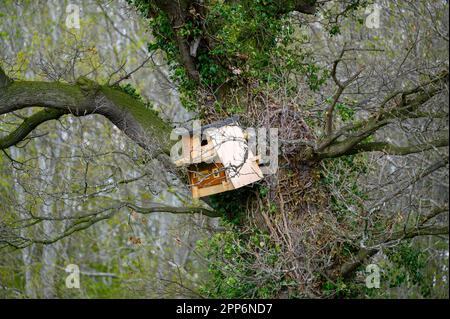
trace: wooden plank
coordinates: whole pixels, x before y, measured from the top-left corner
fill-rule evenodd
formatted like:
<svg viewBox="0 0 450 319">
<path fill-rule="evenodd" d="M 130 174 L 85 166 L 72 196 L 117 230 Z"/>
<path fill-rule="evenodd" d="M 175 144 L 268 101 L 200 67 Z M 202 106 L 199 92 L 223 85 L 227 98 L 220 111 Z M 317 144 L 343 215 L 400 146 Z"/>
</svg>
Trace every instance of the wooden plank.
<svg viewBox="0 0 450 319">
<path fill-rule="evenodd" d="M 220 185 L 209 186 L 211 187 L 200 188 L 198 191 L 198 196 L 201 197 L 208 196 L 219 193 L 224 192 L 225 190 L 222 184 L 218 184 Z"/>
<path fill-rule="evenodd" d="M 201 146 L 201 162 L 209 163 L 213 163 L 216 157 L 216 151 L 214 147 L 214 145 L 210 137 L 211 136 L 207 136 L 207 145 L 203 146 Z"/>
<path fill-rule="evenodd" d="M 191 160 L 186 160 L 186 158 L 182 158 L 178 159 L 172 162 L 176 165 L 174 166 L 182 166 L 189 165 L 190 161 Z"/>
<path fill-rule="evenodd" d="M 201 161 L 201 137 L 197 135 L 193 135 L 191 139 L 191 159 L 192 163 L 200 163 Z"/>
<path fill-rule="evenodd" d="M 244 138 L 244 134 L 241 128 L 237 126 L 226 126 L 215 130 L 211 130 L 210 134 L 216 149 L 217 155 L 221 162 L 227 169 L 228 177 L 235 188 L 239 188 L 257 181 L 261 180 L 263 176 L 262 172 L 257 163 L 253 160 L 254 156 L 250 149 L 247 152 L 247 143 Z"/>
<path fill-rule="evenodd" d="M 183 146 L 182 154 L 182 158 L 189 163 L 191 162 L 191 151 L 192 145 L 191 138 L 189 135 L 186 135 L 182 136 L 182 148 Z"/>
<path fill-rule="evenodd" d="M 173 160 L 173 163 L 177 166 L 182 166 L 189 165 L 191 162 L 191 137 L 188 135 L 183 135 L 181 140 L 182 152 L 181 156 Z"/>
<path fill-rule="evenodd" d="M 240 167 L 236 173 L 235 177 L 231 178 L 231 182 L 232 182 L 234 187 L 237 188 L 253 183 L 262 179 L 263 175 L 261 170 L 255 161 L 247 161 Z"/>
<path fill-rule="evenodd" d="M 199 190 L 197 186 L 192 186 L 191 190 L 192 192 L 192 197 L 194 198 L 198 198 L 200 197 L 199 192 Z"/>
<path fill-rule="evenodd" d="M 214 185 L 220 184 L 226 180 L 226 176 L 223 165 L 219 163 L 215 163 L 209 164 L 202 163 L 195 166 L 194 165 L 189 168 L 191 169 L 190 176 L 190 184 L 202 188 Z"/>
<path fill-rule="evenodd" d="M 228 182 L 229 181 L 225 181 L 222 183 L 224 188 L 227 190 L 231 190 L 235 189 L 232 183 Z"/>
<path fill-rule="evenodd" d="M 198 189 L 198 196 L 201 197 L 208 196 L 219 193 L 227 191 L 234 189 L 233 185 L 230 183 L 225 181 L 221 184 Z"/>
</svg>

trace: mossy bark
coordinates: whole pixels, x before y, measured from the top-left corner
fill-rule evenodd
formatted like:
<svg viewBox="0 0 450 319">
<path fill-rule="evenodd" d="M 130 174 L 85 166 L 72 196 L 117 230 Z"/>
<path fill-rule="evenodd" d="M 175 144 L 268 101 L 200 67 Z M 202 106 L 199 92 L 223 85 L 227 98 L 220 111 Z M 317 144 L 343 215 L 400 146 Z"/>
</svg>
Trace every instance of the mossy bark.
<svg viewBox="0 0 450 319">
<path fill-rule="evenodd" d="M 150 151 L 154 155 L 161 153 L 169 154 L 172 143 L 170 139 L 171 126 L 162 120 L 155 111 L 149 108 L 142 102 L 117 89 L 106 86 L 94 85 L 85 86 L 81 83 L 71 84 L 59 82 L 27 81 L 6 82 L 8 85 L 0 87 L 0 114 L 4 114 L 28 107 L 42 107 L 46 109 L 36 113 L 22 123 L 17 130 L 0 140 L 0 148 L 5 148 L 20 141 L 33 129 L 45 121 L 58 118 L 64 114 L 72 114 L 76 116 L 83 116 L 91 114 L 99 114 L 106 117 L 128 136 L 145 149 Z"/>
</svg>

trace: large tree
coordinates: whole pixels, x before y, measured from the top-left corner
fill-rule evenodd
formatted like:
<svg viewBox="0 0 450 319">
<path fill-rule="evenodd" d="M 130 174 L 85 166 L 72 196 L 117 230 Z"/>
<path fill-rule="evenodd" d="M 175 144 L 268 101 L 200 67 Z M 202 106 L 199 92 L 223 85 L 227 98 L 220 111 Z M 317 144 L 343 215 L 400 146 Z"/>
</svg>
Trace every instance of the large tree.
<svg viewBox="0 0 450 319">
<path fill-rule="evenodd" d="M 279 128 L 280 150 L 279 169 L 258 186 L 214 197 L 206 204 L 187 201 L 185 207 L 158 205 L 140 206 L 133 202 L 111 201 L 109 208 L 127 207 L 137 213 L 147 214 L 155 212 L 198 213 L 213 217 L 238 218 L 240 228 L 268 234 L 268 243 L 249 244 L 240 257 L 247 254 L 248 269 L 255 271 L 258 264 L 263 275 L 255 276 L 255 281 L 287 281 L 275 294 L 314 296 L 322 294 L 321 286 L 326 282 L 337 287 L 342 280 L 353 280 L 361 265 L 385 248 L 416 237 L 448 234 L 448 202 L 429 193 L 429 200 L 418 208 L 411 203 L 412 215 L 407 218 L 389 214 L 391 202 L 433 174 L 442 174 L 448 164 L 448 65 L 444 55 L 428 58 L 424 51 L 441 50 L 441 41 L 448 44 L 448 38 L 435 26 L 417 26 L 428 31 L 427 38 L 416 38 L 399 62 L 393 58 L 393 72 L 379 73 L 376 59 L 366 58 L 370 54 L 377 55 L 378 48 L 359 46 L 364 42 L 355 40 L 355 46 L 339 34 L 359 24 L 350 18 L 368 5 L 363 1 L 330 1 L 298 0 L 274 1 L 245 0 L 239 1 L 151 1 L 130 1 L 148 23 L 155 38 L 149 41 L 148 50 L 163 52 L 171 68 L 172 80 L 177 84 L 186 107 L 206 122 L 228 117 L 239 110 L 242 125 Z M 12 78 L 0 66 L 0 115 L 27 109 L 33 110 L 16 128 L 0 137 L 0 149 L 6 151 L 22 142 L 43 123 L 69 115 L 79 117 L 101 114 L 144 150 L 147 158 L 157 158 L 166 163 L 165 168 L 184 180 L 184 171 L 174 169 L 167 159 L 174 141 L 169 138 L 174 124 L 162 119 L 143 99 L 129 94 L 122 85 L 131 74 L 125 73 L 113 83 L 98 83 L 81 76 L 72 83 L 61 81 L 28 81 Z M 348 197 L 356 196 L 346 191 L 349 184 L 329 176 L 346 175 L 361 189 L 370 184 L 369 153 L 396 157 L 418 154 L 421 166 L 403 182 L 385 186 L 389 192 L 368 198 L 362 197 L 352 206 Z M 24 238 L 0 223 L 0 244 L 21 249 L 33 243 L 50 244 L 112 216 L 116 210 L 98 210 L 64 218 L 73 220 L 59 235 L 49 239 Z M 304 28 L 312 25 L 316 16 L 322 16 L 324 33 L 330 35 L 332 55 L 321 60 L 311 54 L 319 44 L 302 39 Z M 277 257 L 283 260 L 272 267 L 264 250 L 275 249 Z M 407 133 L 401 144 L 389 137 L 397 128 Z M 426 10 L 420 5 L 411 5 L 411 11 L 418 15 Z M 30 223 L 37 222 L 47 217 L 32 216 Z M 215 269 L 227 278 L 226 268 Z M 367 179 L 361 178 L 359 170 L 366 170 Z M 439 10 L 441 4 L 437 2 L 434 10 Z M 96 195 L 88 199 L 95 204 Z M 421 61 L 414 69 L 414 61 Z M 365 159 L 358 163 L 358 156 Z"/>
</svg>

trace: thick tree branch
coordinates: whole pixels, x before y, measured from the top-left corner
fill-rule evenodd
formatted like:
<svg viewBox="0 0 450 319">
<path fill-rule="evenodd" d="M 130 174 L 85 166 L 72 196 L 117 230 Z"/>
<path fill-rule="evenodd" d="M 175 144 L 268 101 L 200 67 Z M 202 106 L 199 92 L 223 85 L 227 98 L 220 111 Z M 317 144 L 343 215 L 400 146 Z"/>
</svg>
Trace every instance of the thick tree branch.
<svg viewBox="0 0 450 319">
<path fill-rule="evenodd" d="M 380 129 L 385 126 L 396 121 L 411 118 L 416 118 L 420 107 L 422 106 L 432 98 L 443 91 L 441 83 L 448 81 L 448 70 L 444 70 L 436 75 L 431 79 L 412 89 L 406 90 L 402 92 L 396 92 L 385 99 L 378 108 L 378 112 L 372 115 L 367 120 L 361 120 L 343 127 L 333 134 L 330 129 L 332 126 L 332 117 L 328 119 L 326 129 L 328 133 L 323 141 L 318 143 L 318 147 L 311 152 L 311 158 L 316 159 L 333 158 L 356 153 L 385 150 L 386 152 L 399 153 L 399 155 L 417 152 L 436 147 L 448 146 L 448 138 L 444 137 L 440 137 L 435 141 L 426 144 L 431 145 L 415 145 L 404 148 L 396 147 L 390 144 L 380 142 L 363 144 L 364 139 L 372 135 Z M 402 97 L 390 107 L 386 107 L 388 103 L 395 100 L 395 97 L 400 95 Z M 342 88 L 342 83 L 337 79 L 338 86 Z M 333 115 L 329 110 L 329 114 Z"/>
<path fill-rule="evenodd" d="M 325 142 L 328 146 L 325 147 L 321 146 L 316 150 L 314 156 L 319 159 L 334 158 L 346 155 L 351 152 L 353 148 L 369 136 L 373 135 L 376 131 L 390 123 L 390 121 L 386 120 L 379 121 L 377 118 L 371 118 L 365 122 L 365 125 L 360 129 L 355 132 L 349 131 L 345 133 L 339 133 L 343 135 L 345 134 L 348 136 L 345 140 L 336 142 L 332 136 L 334 142 Z"/>
<path fill-rule="evenodd" d="M 21 109 L 31 107 L 43 107 L 54 111 L 39 113 L 24 121 L 17 131 L 13 132 L 13 136 L 2 138 L 4 149 L 8 144 L 13 145 L 20 141 L 19 138 L 24 138 L 31 130 L 44 121 L 69 113 L 79 116 L 94 114 L 100 114 L 107 118 L 128 136 L 152 154 L 169 153 L 171 145 L 170 136 L 171 127 L 160 119 L 155 111 L 148 108 L 140 101 L 115 88 L 99 85 L 86 79 L 81 79 L 75 84 L 70 84 L 58 82 L 27 81 L 3 82 L 8 84 L 0 88 L 0 114 L 6 114 Z"/>
<path fill-rule="evenodd" d="M 294 4 L 294 10 L 303 13 L 308 14 L 312 14 L 316 13 L 317 7 L 316 5 L 317 1 L 315 0 L 296 0 Z"/>
<path fill-rule="evenodd" d="M 43 123 L 50 120 L 58 119 L 63 115 L 69 112 L 65 110 L 55 109 L 44 109 L 44 110 L 37 112 L 24 120 L 13 132 L 4 137 L 0 138 L 0 150 L 8 148 L 15 145 L 25 139 L 28 135 L 31 132 L 38 126 Z"/>
<path fill-rule="evenodd" d="M 421 218 L 417 226 L 412 226 L 404 230 L 395 232 L 388 237 L 383 239 L 380 239 L 377 244 L 373 245 L 372 248 L 361 248 L 356 254 L 352 260 L 342 265 L 339 269 L 338 273 L 335 274 L 334 278 L 340 277 L 347 278 L 351 277 L 358 268 L 360 266 L 368 259 L 376 254 L 383 246 L 392 242 L 410 239 L 420 236 L 425 236 L 448 235 L 449 231 L 448 225 L 426 225 L 427 222 L 432 219 L 449 210 L 448 206 L 444 207 L 439 207 L 434 209 L 427 215 L 423 218 Z"/>
<path fill-rule="evenodd" d="M 182 33 L 182 27 L 191 22 L 198 19 L 191 12 L 202 13 L 197 15 L 203 19 L 208 9 L 208 3 L 200 1 L 188 0 L 166 1 L 168 0 L 148 0 L 149 9 L 147 15 L 150 19 L 156 15 L 158 10 L 165 13 L 169 18 L 171 26 L 174 36 L 174 40 L 178 48 L 179 56 L 178 61 L 182 64 L 190 78 L 196 82 L 200 82 L 200 74 L 197 68 L 196 53 L 200 43 L 204 40 L 211 46 L 210 38 L 205 31 L 204 35 L 194 38 L 187 36 Z M 316 0 L 279 0 L 275 9 L 277 15 L 281 16 L 291 12 L 295 11 L 307 14 L 314 14 L 316 11 Z M 245 1 L 237 0 L 230 1 L 231 2 L 244 5 L 248 5 Z M 204 21 L 196 21 L 203 25 Z"/>
<path fill-rule="evenodd" d="M 187 39 L 180 34 L 180 28 L 184 26 L 190 14 L 189 11 L 194 2 L 193 0 L 180 0 L 176 1 L 154 0 L 156 6 L 169 17 L 177 46 L 178 46 L 180 61 L 186 70 L 189 77 L 199 83 L 200 79 L 199 73 L 196 68 L 195 59 L 190 53 L 190 46 Z M 150 18 L 153 12 L 149 12 Z"/>
<path fill-rule="evenodd" d="M 306 14 L 315 14 L 317 10 L 317 0 L 279 0 L 278 3 L 278 14 L 283 15 L 294 11 Z M 238 2 L 243 2 L 241 1 L 235 1 Z"/>
<path fill-rule="evenodd" d="M 140 207 L 131 203 L 124 203 L 124 207 L 125 206 L 141 214 L 148 214 L 161 212 L 165 212 L 175 214 L 193 214 L 198 213 L 210 217 L 221 217 L 221 214 L 213 210 L 204 207 L 198 206 L 177 207 L 173 206 L 163 205 L 156 205 L 148 207 Z"/>
<path fill-rule="evenodd" d="M 199 204 L 198 206 L 193 205 L 185 207 L 177 207 L 159 204 L 154 204 L 147 207 L 142 207 L 131 203 L 112 200 L 105 198 L 109 204 L 104 208 L 98 211 L 87 213 L 77 216 L 54 217 L 44 216 L 38 216 L 32 215 L 31 217 L 17 221 L 14 225 L 14 229 L 30 227 L 45 221 L 49 222 L 68 221 L 72 221 L 64 230 L 61 234 L 55 236 L 50 238 L 27 238 L 14 233 L 10 227 L 0 225 L 0 248 L 11 247 L 15 249 L 20 249 L 28 246 L 32 244 L 38 244 L 47 245 L 52 244 L 62 239 L 71 235 L 76 232 L 84 230 L 103 220 L 109 219 L 119 212 L 124 208 L 128 208 L 137 213 L 142 214 L 162 213 L 183 214 L 193 214 L 198 213 L 210 217 L 222 217 L 219 213 L 213 210 Z M 100 199 L 97 196 L 96 200 Z"/>
<path fill-rule="evenodd" d="M 411 154 L 418 153 L 432 149 L 441 147 L 445 147 L 449 146 L 449 142 L 448 131 L 443 131 L 438 138 L 425 143 L 412 145 L 402 146 L 398 146 L 391 143 L 385 142 L 374 142 L 359 144 L 354 147 L 348 151 L 345 155 L 350 155 L 359 153 L 364 152 L 372 152 L 377 151 L 392 155 L 406 155 Z"/>
</svg>

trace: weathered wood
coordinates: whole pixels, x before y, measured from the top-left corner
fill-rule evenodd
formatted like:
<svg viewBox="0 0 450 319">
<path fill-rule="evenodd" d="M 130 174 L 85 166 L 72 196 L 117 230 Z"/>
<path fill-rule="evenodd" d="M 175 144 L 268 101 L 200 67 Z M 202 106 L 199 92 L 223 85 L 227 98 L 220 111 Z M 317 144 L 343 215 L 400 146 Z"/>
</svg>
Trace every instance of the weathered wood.
<svg viewBox="0 0 450 319">
<path fill-rule="evenodd" d="M 248 149 L 247 140 L 242 129 L 236 124 L 238 116 L 230 118 L 207 125 L 192 131 L 188 134 L 183 135 L 182 139 L 183 151 L 183 156 L 174 162 L 178 166 L 189 165 L 189 176 L 192 192 L 192 196 L 195 198 L 206 196 L 242 187 L 260 180 L 264 177 L 259 166 L 260 157 L 255 155 Z M 203 131 L 203 146 L 201 134 L 198 131 Z"/>
<path fill-rule="evenodd" d="M 239 116 L 238 115 L 234 115 L 234 116 L 208 124 L 201 127 L 200 134 L 203 134 L 207 129 L 214 128 L 219 128 L 224 126 L 237 125 L 238 125 L 239 120 Z M 194 130 L 192 129 L 188 129 L 189 134 L 192 136 L 194 132 Z"/>
<path fill-rule="evenodd" d="M 198 189 L 198 196 L 201 197 L 209 196 L 215 194 L 231 190 L 235 189 L 231 183 L 225 181 L 222 184 Z"/>
<path fill-rule="evenodd" d="M 227 175 L 234 188 L 239 188 L 257 181 L 261 180 L 263 176 L 262 172 L 255 160 L 253 160 L 254 156 L 252 152 L 248 148 L 247 141 L 245 140 L 243 132 L 241 128 L 237 126 L 225 126 L 214 130 L 210 130 L 209 132 L 219 159 L 227 170 Z"/>
<path fill-rule="evenodd" d="M 197 135 L 193 135 L 191 139 L 191 162 L 194 163 L 201 163 L 201 137 Z"/>
</svg>

